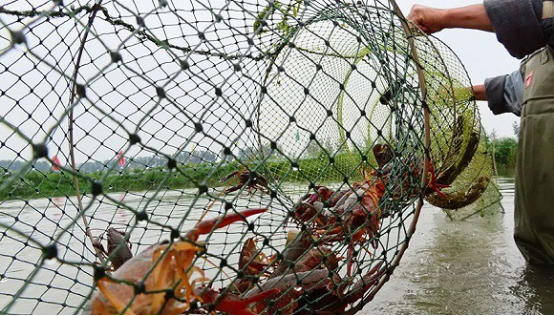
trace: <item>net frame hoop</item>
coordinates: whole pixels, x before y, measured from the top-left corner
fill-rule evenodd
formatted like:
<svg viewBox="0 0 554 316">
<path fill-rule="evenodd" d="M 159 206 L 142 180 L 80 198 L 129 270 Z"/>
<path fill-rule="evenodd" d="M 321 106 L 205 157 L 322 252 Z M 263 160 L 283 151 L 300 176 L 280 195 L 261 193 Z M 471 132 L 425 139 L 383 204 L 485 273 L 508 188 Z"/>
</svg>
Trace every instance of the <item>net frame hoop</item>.
<svg viewBox="0 0 554 316">
<path fill-rule="evenodd" d="M 405 33 L 412 52 L 412 56 L 416 67 L 423 104 L 422 108 L 424 117 L 425 148 L 423 174 L 421 184 L 422 189 L 426 186 L 428 181 L 428 173 L 430 162 L 430 115 L 429 108 L 426 102 L 427 98 L 427 88 L 423 69 L 419 61 L 418 52 L 413 37 L 414 36 L 406 19 L 395 0 L 389 0 L 393 8 L 393 12 L 398 16 L 403 29 Z M 417 223 L 424 203 L 424 195 L 422 191 L 420 195 L 414 214 L 414 217 L 406 235 L 405 241 L 399 248 L 385 274 L 379 281 L 372 291 L 368 294 L 367 299 L 371 300 L 374 296 L 390 278 L 400 261 L 408 247 L 411 239 L 415 232 Z M 365 305 L 359 303 L 359 308 L 354 308 L 353 311 L 355 313 Z"/>
<path fill-rule="evenodd" d="M 420 186 L 423 188 L 428 184 L 428 174 L 430 163 L 430 149 L 431 145 L 430 126 L 430 112 L 427 103 L 427 87 L 424 72 L 419 59 L 417 47 L 414 41 L 414 35 L 404 15 L 398 6 L 395 0 L 389 0 L 393 8 L 393 13 L 398 17 L 403 29 L 410 48 L 418 77 L 421 99 L 423 101 L 422 108 L 424 120 L 424 158 L 423 175 Z M 353 314 L 359 311 L 365 306 L 364 302 L 370 302 L 376 294 L 390 278 L 403 256 L 409 245 L 411 238 L 415 233 L 417 224 L 424 202 L 424 195 L 422 191 L 419 197 L 414 213 L 412 222 L 408 229 L 404 243 L 399 247 L 398 251 L 393 258 L 385 273 L 379 280 L 373 289 L 368 293 L 367 297 L 347 312 Z M 284 42 L 276 48 L 275 54 L 267 68 L 263 81 L 264 86 L 267 81 L 271 70 L 275 65 L 275 61 L 281 50 L 285 48 L 287 40 L 292 40 L 299 30 L 298 28 L 288 36 Z M 259 125 L 259 117 L 260 105 L 263 99 L 262 97 L 258 102 L 256 111 L 258 112 L 257 119 Z M 260 134 L 258 140 L 260 147 L 262 142 Z M 449 72 L 448 79 L 451 80 Z M 361 59 L 367 54 L 364 54 Z"/>
</svg>

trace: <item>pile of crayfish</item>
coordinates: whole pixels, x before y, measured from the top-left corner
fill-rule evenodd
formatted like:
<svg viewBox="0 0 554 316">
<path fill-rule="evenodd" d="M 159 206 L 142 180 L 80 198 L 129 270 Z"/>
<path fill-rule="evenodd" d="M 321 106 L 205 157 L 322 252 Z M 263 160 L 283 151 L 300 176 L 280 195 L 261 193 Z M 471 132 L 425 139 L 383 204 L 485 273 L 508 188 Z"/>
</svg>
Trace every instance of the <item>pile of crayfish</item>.
<svg viewBox="0 0 554 316">
<path fill-rule="evenodd" d="M 383 199 L 408 200 L 421 193 L 420 182 L 423 171 L 423 160 L 416 157 L 402 161 L 405 171 L 394 174 L 391 161 L 393 157 L 386 146 L 377 146 L 373 149 L 380 168 L 368 172 L 362 168 L 362 180 L 345 189 L 336 191 L 324 186 L 313 186 L 313 192 L 302 196 L 293 207 L 292 217 L 302 230 L 289 231 L 286 246 L 283 252 L 277 255 L 268 256 L 256 248 L 256 241 L 253 237 L 245 241 L 242 249 L 238 267 L 242 274 L 231 290 L 248 296 L 261 293 L 265 290 L 276 289 L 280 290 L 280 295 L 271 296 L 259 302 L 255 308 L 259 312 L 291 314 L 314 313 L 352 313 L 358 311 L 361 305 L 355 303 L 372 295 L 368 292 L 381 278 L 388 271 L 382 259 L 372 258 L 372 268 L 364 275 L 360 275 L 364 267 L 359 265 L 354 269 L 356 263 L 354 258 L 361 248 L 374 257 L 366 245 L 371 244 L 375 250 L 378 246 L 381 219 L 391 214 L 383 212 Z M 431 163 L 428 177 L 429 183 L 422 193 L 433 192 L 442 194 L 441 189 L 445 186 L 438 183 Z M 342 244 L 347 244 L 347 258 L 340 257 L 335 249 Z M 242 184 L 247 188 L 248 181 Z M 346 272 L 341 274 L 345 265 Z"/>
<path fill-rule="evenodd" d="M 199 236 L 207 234 L 216 229 L 222 228 L 235 222 L 242 221 L 251 216 L 265 212 L 266 208 L 247 210 L 200 222 L 191 230 L 176 241 L 159 243 L 151 246 L 137 255 L 127 260 L 114 271 L 110 276 L 104 275 L 96 281 L 98 291 L 92 299 L 91 304 L 91 314 L 98 314 L 180 314 L 192 312 L 195 304 L 213 304 L 215 310 L 226 313 L 235 314 L 250 314 L 254 313 L 250 306 L 280 292 L 274 288 L 244 297 L 240 297 L 234 294 L 205 287 L 197 284 L 208 281 L 205 277 L 203 270 L 193 264 L 199 254 L 205 251 L 204 243 L 198 240 Z M 198 275 L 194 280 L 193 274 Z"/>
<path fill-rule="evenodd" d="M 98 240 L 93 247 L 110 257 L 113 273 L 95 274 L 98 292 L 94 295 L 91 304 L 93 314 L 131 313 L 136 314 L 172 314 L 217 312 L 231 314 L 250 314 L 271 313 L 292 314 L 325 313 L 340 314 L 357 312 L 374 292 L 370 291 L 389 270 L 384 259 L 374 257 L 368 246 L 378 249 L 380 224 L 383 218 L 390 215 L 383 207 L 383 201 L 415 196 L 421 191 L 418 184 L 414 185 L 414 179 L 420 179 L 423 167 L 421 159 L 405 160 L 406 172 L 392 172 L 391 161 L 393 156 L 387 146 L 375 146 L 374 151 L 379 168 L 369 172 L 362 170 L 362 180 L 345 189 L 335 191 L 324 186 L 313 186 L 313 192 L 302 196 L 289 213 L 300 230 L 292 229 L 288 231 L 284 249 L 268 256 L 258 249 L 259 238 L 247 238 L 242 247 L 235 271 L 237 276 L 223 288 L 213 288 L 203 269 L 194 265 L 208 249 L 199 238 L 216 230 L 265 212 L 267 208 L 250 209 L 199 222 L 193 228 L 178 239 L 153 245 L 133 257 L 125 234 L 114 229 L 108 229 L 108 253 Z M 224 178 L 223 182 L 235 177 L 239 183 L 225 190 L 224 195 L 243 189 L 265 192 L 269 192 L 267 179 L 253 172 L 235 172 Z M 431 164 L 429 185 L 425 190 L 442 194 Z M 361 266 L 354 258 L 364 249 L 371 257 L 370 266 Z M 340 245 L 347 245 L 347 258 L 339 256 Z M 269 245 L 269 239 L 263 238 L 264 245 Z"/>
<path fill-rule="evenodd" d="M 242 293 L 246 297 L 256 297 L 275 289 L 277 293 L 256 302 L 252 309 L 259 313 L 282 314 L 329 314 L 354 313 L 359 306 L 354 307 L 354 303 L 358 302 L 376 283 L 385 273 L 384 261 L 375 261 L 375 265 L 365 275 L 357 277 L 341 277 L 339 273 L 341 257 L 334 251 L 317 241 L 317 236 L 308 231 L 290 230 L 288 234 L 285 249 L 277 256 L 268 257 L 258 250 L 253 238 L 248 239 L 245 243 L 241 252 L 238 266 L 242 274 L 234 285 L 232 290 L 236 293 Z"/>
<path fill-rule="evenodd" d="M 280 257 L 276 256 L 267 257 L 257 249 L 255 239 L 247 239 L 241 251 L 238 267 L 241 272 L 226 288 L 216 289 L 205 286 L 209 283 L 202 269 L 194 265 L 195 260 L 206 250 L 204 243 L 198 240 L 200 236 L 239 221 L 244 221 L 248 217 L 265 212 L 266 208 L 247 210 L 200 222 L 177 241 L 165 242 L 153 245 L 116 267 L 111 275 L 102 275 L 96 282 L 98 291 L 91 300 L 91 314 L 160 314 L 206 313 L 212 311 L 230 314 L 282 313 L 287 314 L 313 312 L 337 313 L 346 311 L 346 307 L 361 299 L 363 295 L 385 272 L 381 261 L 354 284 L 344 280 L 336 272 L 340 258 L 336 254 L 326 247 L 314 242 L 313 235 L 296 231 L 289 231 L 287 245 Z M 110 230 L 122 247 L 126 245 L 114 230 Z"/>
<path fill-rule="evenodd" d="M 360 170 L 362 181 L 355 182 L 345 189 L 336 191 L 324 186 L 315 186 L 312 193 L 304 195 L 294 206 L 294 217 L 300 225 L 304 226 L 315 233 L 319 238 L 320 243 L 325 244 L 336 242 L 346 242 L 348 246 L 347 273 L 350 277 L 353 263 L 352 257 L 355 250 L 355 245 L 362 245 L 371 244 L 375 250 L 378 246 L 378 235 L 381 221 L 384 217 L 392 215 L 383 201 L 388 201 L 392 204 L 405 203 L 415 197 L 421 192 L 419 180 L 423 172 L 423 162 L 414 158 L 403 161 L 400 165 L 404 165 L 404 170 L 394 172 L 391 161 L 393 157 L 389 152 L 388 147 L 383 145 L 375 145 L 374 152 L 379 168 L 368 171 L 364 168 Z M 423 193 L 430 192 L 442 195 L 441 189 L 447 186 L 437 183 L 433 165 L 431 162 L 429 170 L 429 183 Z M 364 245 L 364 250 L 369 251 Z"/>
</svg>

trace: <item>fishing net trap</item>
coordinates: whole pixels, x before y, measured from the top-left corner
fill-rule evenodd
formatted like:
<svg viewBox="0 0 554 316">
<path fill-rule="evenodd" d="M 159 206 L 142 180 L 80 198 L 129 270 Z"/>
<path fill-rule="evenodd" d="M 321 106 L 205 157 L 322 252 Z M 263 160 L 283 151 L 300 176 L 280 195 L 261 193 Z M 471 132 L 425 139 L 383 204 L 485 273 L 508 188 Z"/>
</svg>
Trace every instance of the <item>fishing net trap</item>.
<svg viewBox="0 0 554 316">
<path fill-rule="evenodd" d="M 408 23 L 393 1 L 274 0 L 180 1 L 66 0 L 20 1 L 5 1 L 0 7 L 0 166 L 0 308 L 3 313 L 243 313 L 296 314 L 319 313 L 354 313 L 361 310 L 387 281 L 403 255 L 414 232 L 424 200 L 455 215 L 477 201 L 492 187 L 490 157 L 468 76 L 455 54 L 439 40 L 422 34 Z"/>
</svg>

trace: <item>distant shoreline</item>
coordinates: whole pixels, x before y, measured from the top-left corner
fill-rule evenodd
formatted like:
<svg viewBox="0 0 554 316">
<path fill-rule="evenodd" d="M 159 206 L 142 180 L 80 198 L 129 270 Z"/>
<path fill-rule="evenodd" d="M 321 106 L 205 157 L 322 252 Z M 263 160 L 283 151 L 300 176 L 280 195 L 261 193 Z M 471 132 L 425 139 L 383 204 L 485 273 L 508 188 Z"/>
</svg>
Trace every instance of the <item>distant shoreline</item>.
<svg viewBox="0 0 554 316">
<path fill-rule="evenodd" d="M 227 185 L 237 185 L 237 179 L 232 177 L 223 184 L 221 180 L 232 173 L 246 170 L 245 166 L 236 162 L 219 164 L 207 163 L 179 165 L 177 169 L 170 170 L 166 167 L 158 167 L 145 169 L 100 171 L 88 173 L 82 173 L 89 181 L 81 179 L 78 184 L 82 196 L 91 195 L 92 182 L 102 180 L 102 193 L 113 193 L 135 191 L 144 191 L 156 189 L 165 180 L 161 190 L 169 190 L 219 187 Z M 357 181 L 361 179 L 358 169 L 361 162 L 359 158 L 349 153 L 336 154 L 334 165 L 330 165 L 327 157 L 322 156 L 298 160 L 295 167 L 289 160 L 269 161 L 257 167 L 267 170 L 262 173 L 271 175 L 277 183 L 288 182 L 308 182 L 307 178 L 315 180 L 319 183 L 330 182 L 343 179 L 345 174 L 349 174 L 352 181 Z M 22 177 L 16 180 L 7 188 L 0 192 L 0 200 L 24 200 L 40 198 L 65 197 L 76 196 L 76 191 L 73 184 L 73 175 L 61 171 L 57 172 L 53 171 L 46 172 L 38 170 L 31 170 Z M 0 178 L 0 184 L 8 179 L 8 177 Z"/>
</svg>

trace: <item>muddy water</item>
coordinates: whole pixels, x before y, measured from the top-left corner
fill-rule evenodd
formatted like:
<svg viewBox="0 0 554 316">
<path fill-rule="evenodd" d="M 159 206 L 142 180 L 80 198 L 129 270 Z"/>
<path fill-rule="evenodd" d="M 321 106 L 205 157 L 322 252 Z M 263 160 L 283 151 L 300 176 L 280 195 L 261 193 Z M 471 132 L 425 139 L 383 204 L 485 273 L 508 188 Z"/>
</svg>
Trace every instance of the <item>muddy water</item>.
<svg viewBox="0 0 554 316">
<path fill-rule="evenodd" d="M 542 269 L 526 265 L 513 241 L 514 185 L 513 179 L 504 178 L 499 182 L 504 198 L 502 202 L 506 214 L 498 214 L 488 218 L 474 218 L 461 222 L 451 222 L 437 209 L 429 207 L 425 208 L 418 224 L 417 231 L 406 254 L 389 282 L 363 310 L 364 314 L 546 314 L 554 314 L 554 269 Z"/>
<path fill-rule="evenodd" d="M 492 314 L 554 313 L 554 270 L 547 271 L 527 267 L 512 239 L 513 223 L 513 180 L 504 177 L 500 182 L 504 198 L 503 203 L 506 213 L 484 218 L 474 218 L 461 222 L 452 222 L 438 209 L 425 207 L 419 222 L 417 231 L 406 254 L 391 280 L 364 309 L 363 313 L 372 314 Z M 71 313 L 90 291 L 89 287 L 92 282 L 90 267 L 60 266 L 52 261 L 34 278 L 35 285 L 23 293 L 20 300 L 10 311 L 18 313 Z M 16 292 L 33 269 L 41 250 L 28 248 L 21 253 L 21 238 L 1 238 L 0 270 L 13 279 L 0 279 L 0 309 L 10 302 L 10 295 Z M 36 210 L 21 213 L 21 220 L 41 227 L 39 232 L 23 225 L 24 233 L 31 234 L 42 243 L 48 243 L 48 237 L 55 234 L 68 224 L 66 216 L 61 215 L 60 209 L 70 214 L 72 206 L 61 200 L 54 205 L 46 200 L 32 200 L 27 207 L 16 201 L 2 203 L 2 212 L 10 214 L 32 207 Z M 176 226 L 188 208 L 181 206 L 191 202 L 189 198 L 170 194 L 160 199 L 154 219 L 167 225 Z M 114 216 L 114 205 L 102 202 L 96 209 L 96 216 L 110 220 L 112 224 L 123 227 L 129 220 L 129 214 L 119 209 Z M 70 245 L 60 253 L 69 258 L 82 259 L 89 256 L 82 246 L 82 240 L 70 237 L 65 243 Z M 144 246 L 158 241 L 159 231 L 142 230 L 139 224 L 137 230 L 131 234 L 134 245 L 140 240 Z M 126 197 L 125 202 L 135 208 L 140 208 L 141 198 Z M 204 210 L 200 208 L 189 213 L 187 217 L 197 219 Z M 225 235 L 225 242 L 228 246 L 236 235 Z M 67 301 L 65 308 L 50 302 Z M 21 261 L 15 262 L 10 259 L 9 255 L 16 255 Z M 197 201 L 197 205 L 206 205 L 209 201 Z M 83 231 L 75 230 L 76 236 L 81 236 Z M 213 246 L 218 247 L 217 235 Z M 42 303 L 37 302 L 36 297 L 41 297 Z M 45 209 L 46 223 L 42 217 Z M 47 289 L 47 283 L 54 287 Z"/>
<path fill-rule="evenodd" d="M 62 314 L 74 313 L 89 297 L 93 283 L 91 263 L 96 260 L 89 249 L 84 248 L 82 222 L 75 204 L 75 197 L 70 198 L 32 199 L 26 202 L 13 200 L 0 202 L 0 224 L 11 226 L 6 234 L 4 227 L 0 227 L 0 313 L 5 306 L 14 314 Z M 195 189 L 164 191 L 154 198 L 153 192 L 109 193 L 112 200 L 124 202 L 132 210 L 146 211 L 149 216 L 148 227 L 145 221 L 137 223 L 132 213 L 104 197 L 99 200 L 83 199 L 83 205 L 88 206 L 87 215 L 92 232 L 96 236 L 100 235 L 108 225 L 129 232 L 133 252 L 137 253 L 156 243 L 168 238 L 170 232 L 166 227 L 179 227 L 184 231 L 188 230 L 200 219 L 209 205 L 212 218 L 224 207 L 222 203 L 214 203 L 205 197 L 197 198 Z M 226 260 L 231 263 L 236 262 L 242 245 L 241 240 L 249 227 L 243 223 L 238 223 L 214 233 L 206 244 L 212 254 L 226 254 Z M 274 207 L 266 212 L 266 217 L 254 216 L 249 219 L 256 222 L 256 232 L 272 238 L 270 245 L 280 249 L 284 246 L 286 230 L 281 230 L 286 212 Z M 200 264 L 207 277 L 218 280 L 213 287 L 223 287 L 224 275 L 232 274 L 233 270 L 228 267 L 220 269 L 212 263 L 220 261 L 211 257 Z M 37 266 L 42 254 L 41 245 L 50 245 L 52 236 L 59 239 L 57 243 L 58 257 L 68 262 L 63 264 L 55 260 L 46 260 L 43 266 Z M 265 195 L 262 202 L 258 196 L 237 200 L 237 209 L 267 205 L 269 196 Z M 283 185 L 283 189 L 294 200 L 298 199 L 299 188 L 295 185 Z M 224 188 L 217 188 L 215 195 Z M 14 303 L 13 296 L 19 297 Z"/>
</svg>

